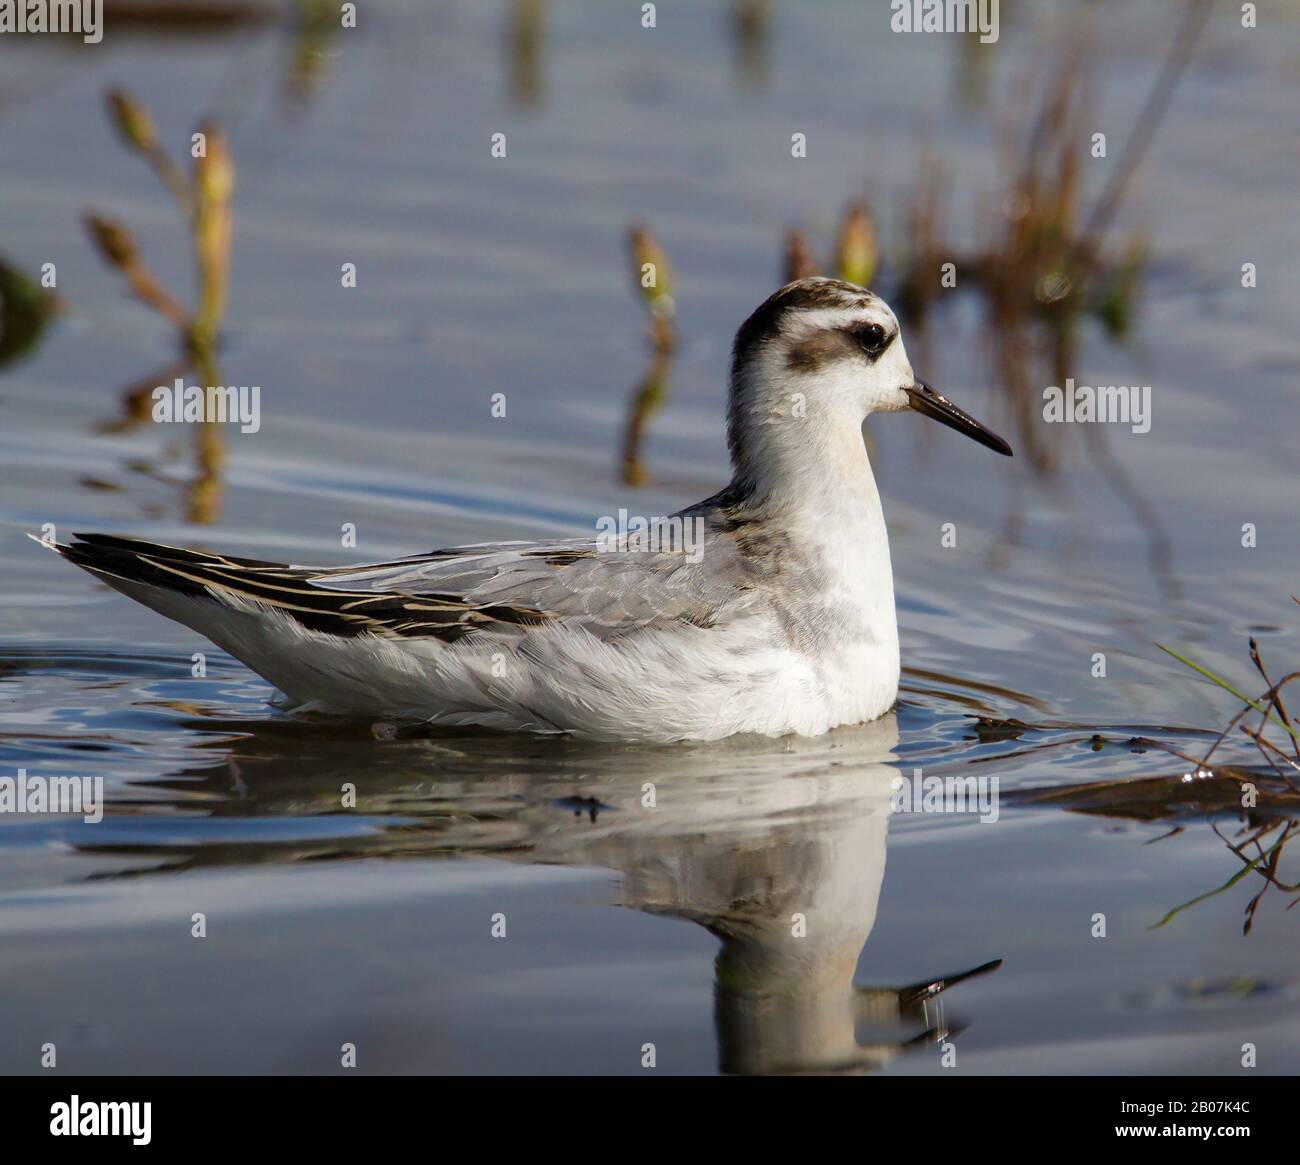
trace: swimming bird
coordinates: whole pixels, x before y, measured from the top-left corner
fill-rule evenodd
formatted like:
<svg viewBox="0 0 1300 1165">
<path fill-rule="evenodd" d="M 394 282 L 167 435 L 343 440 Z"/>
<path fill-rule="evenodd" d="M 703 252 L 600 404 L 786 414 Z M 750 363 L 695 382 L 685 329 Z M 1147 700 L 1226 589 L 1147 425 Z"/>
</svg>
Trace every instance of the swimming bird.
<svg viewBox="0 0 1300 1165">
<path fill-rule="evenodd" d="M 455 547 L 386 562 L 338 568 L 286 565 L 172 547 L 114 535 L 86 534 L 53 549 L 131 598 L 198 631 L 277 687 L 287 708 L 338 715 L 647 742 L 717 739 L 741 733 L 817 736 L 838 726 L 875 720 L 895 704 L 901 666 L 886 521 L 860 427 L 869 414 L 914 409 L 1007 456 L 1009 445 L 913 374 L 893 311 L 873 292 L 839 280 L 806 277 L 786 285 L 761 304 L 739 329 L 733 345 L 727 432 L 734 477 L 725 489 L 646 530 L 549 542 L 509 542 Z"/>
</svg>

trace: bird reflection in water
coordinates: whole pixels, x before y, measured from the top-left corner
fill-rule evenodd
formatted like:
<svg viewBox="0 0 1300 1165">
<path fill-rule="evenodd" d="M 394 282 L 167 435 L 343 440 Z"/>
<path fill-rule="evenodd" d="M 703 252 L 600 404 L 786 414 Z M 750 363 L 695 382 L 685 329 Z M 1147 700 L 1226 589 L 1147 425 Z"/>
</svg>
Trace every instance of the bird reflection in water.
<svg viewBox="0 0 1300 1165">
<path fill-rule="evenodd" d="M 740 739 L 667 750 L 594 746 L 567 739 L 527 741 L 489 733 L 409 737 L 388 729 L 374 734 L 286 721 L 231 724 L 244 737 L 220 742 L 221 760 L 149 784 L 174 789 L 192 807 L 198 779 L 215 816 L 260 818 L 339 815 L 339 788 L 349 781 L 357 787 L 355 812 L 383 827 L 366 837 L 342 828 L 337 838 L 315 836 L 251 855 L 248 840 L 134 849 L 162 860 L 134 871 L 135 876 L 251 861 L 293 862 L 378 857 L 490 856 L 517 862 L 613 869 L 621 875 L 620 903 L 635 910 L 693 921 L 718 938 L 714 1007 L 720 1069 L 733 1074 L 856 1072 L 879 1070 L 905 1051 L 948 1041 L 963 1025 L 944 1016 L 942 993 L 956 983 L 998 967 L 997 961 L 900 986 L 856 986 L 854 975 L 876 917 L 884 875 L 898 727 L 893 716 L 820 738 Z"/>
</svg>

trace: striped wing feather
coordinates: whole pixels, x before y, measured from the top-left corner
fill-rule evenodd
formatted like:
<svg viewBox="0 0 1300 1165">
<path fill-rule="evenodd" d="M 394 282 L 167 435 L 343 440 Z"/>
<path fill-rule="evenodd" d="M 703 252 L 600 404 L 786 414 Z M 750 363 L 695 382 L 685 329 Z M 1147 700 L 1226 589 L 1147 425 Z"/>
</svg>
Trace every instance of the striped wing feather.
<svg viewBox="0 0 1300 1165">
<path fill-rule="evenodd" d="M 712 587 L 698 564 L 682 553 L 599 554 L 592 539 L 543 543 L 500 543 L 446 549 L 389 562 L 339 568 L 321 568 L 287 565 L 173 547 L 113 535 L 79 534 L 71 545 L 57 547 L 65 557 L 112 583 L 115 578 L 200 597 L 232 597 L 278 609 L 309 629 L 340 635 L 432 636 L 452 643 L 469 635 L 517 636 L 531 627 L 557 620 L 579 624 L 606 638 L 652 624 L 678 620 L 707 626 L 728 588 Z"/>
</svg>

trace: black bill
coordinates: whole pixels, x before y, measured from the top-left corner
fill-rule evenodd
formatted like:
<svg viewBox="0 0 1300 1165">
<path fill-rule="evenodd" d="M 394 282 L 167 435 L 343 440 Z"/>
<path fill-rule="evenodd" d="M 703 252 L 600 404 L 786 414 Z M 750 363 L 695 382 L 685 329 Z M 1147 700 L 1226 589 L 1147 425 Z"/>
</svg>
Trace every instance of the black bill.
<svg viewBox="0 0 1300 1165">
<path fill-rule="evenodd" d="M 904 389 L 910 400 L 911 408 L 964 434 L 983 445 L 1006 456 L 1013 456 L 1013 451 L 1006 441 L 952 403 L 923 381 L 919 381 Z"/>
</svg>

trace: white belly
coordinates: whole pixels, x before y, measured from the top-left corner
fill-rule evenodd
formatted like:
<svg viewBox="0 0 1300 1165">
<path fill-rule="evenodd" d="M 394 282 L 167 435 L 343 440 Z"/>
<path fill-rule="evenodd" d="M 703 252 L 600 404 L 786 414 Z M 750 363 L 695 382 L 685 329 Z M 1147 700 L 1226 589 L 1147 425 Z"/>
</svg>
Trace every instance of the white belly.
<svg viewBox="0 0 1300 1165">
<path fill-rule="evenodd" d="M 896 642 L 844 650 L 813 662 L 807 656 L 754 634 L 757 628 L 723 630 L 688 627 L 605 642 L 579 629 L 540 629 L 523 638 L 515 649 L 492 654 L 420 640 L 348 642 L 348 675 L 323 686 L 319 677 L 331 668 L 313 668 L 309 683 L 290 676 L 281 685 L 297 703 L 328 712 L 414 718 L 450 725 L 479 725 L 514 730 L 561 731 L 593 739 L 654 742 L 718 739 L 740 733 L 817 736 L 836 726 L 873 720 L 888 711 L 896 700 L 899 670 Z"/>
<path fill-rule="evenodd" d="M 281 690 L 291 708 L 383 720 L 415 719 L 445 725 L 474 725 L 518 731 L 563 732 L 601 740 L 655 742 L 718 739 L 739 733 L 817 736 L 836 726 L 872 721 L 890 709 L 896 699 L 899 671 L 896 629 L 891 618 L 882 634 L 809 653 L 793 648 L 772 619 L 756 617 L 713 629 L 684 625 L 604 640 L 571 625 L 541 625 L 510 645 L 496 640 L 488 647 L 418 638 L 337 637 L 311 631 L 279 612 L 231 607 L 171 594 L 148 595 L 150 605 L 199 630 Z"/>
</svg>

